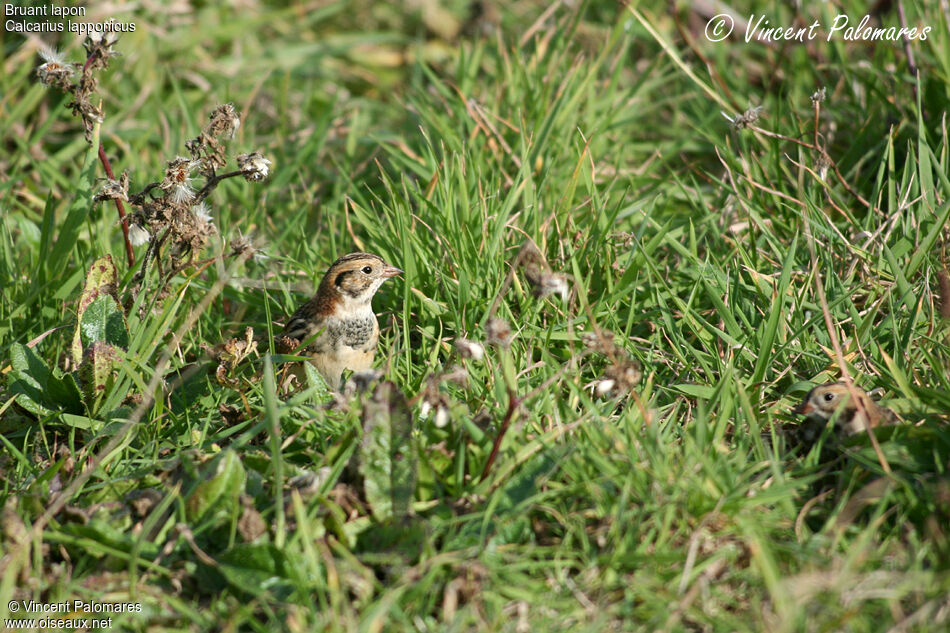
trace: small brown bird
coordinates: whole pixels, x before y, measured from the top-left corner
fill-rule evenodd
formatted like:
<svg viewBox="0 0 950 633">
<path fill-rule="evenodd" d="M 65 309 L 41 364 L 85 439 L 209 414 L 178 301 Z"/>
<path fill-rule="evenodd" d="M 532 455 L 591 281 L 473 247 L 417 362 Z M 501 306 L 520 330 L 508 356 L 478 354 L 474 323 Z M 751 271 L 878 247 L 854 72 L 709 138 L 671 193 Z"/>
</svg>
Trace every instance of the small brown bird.
<svg viewBox="0 0 950 633">
<path fill-rule="evenodd" d="M 868 425 L 872 428 L 888 425 L 899 424 L 900 420 L 894 412 L 875 403 L 866 392 L 857 387 L 853 388 L 854 396 L 844 382 L 836 382 L 817 386 L 810 391 L 801 404 L 792 410 L 792 413 L 804 415 L 817 422 L 827 422 L 840 407 L 841 411 L 836 422 L 837 429 L 847 435 L 852 435 L 863 432 Z M 860 408 L 855 400 L 855 395 L 864 406 Z"/>
<path fill-rule="evenodd" d="M 286 347 L 287 338 L 295 340 L 295 345 L 309 341 L 304 352 L 332 389 L 339 391 L 343 370 L 360 371 L 371 367 L 379 337 L 379 327 L 371 303 L 373 297 L 384 281 L 404 272 L 386 263 L 381 257 L 370 253 L 356 252 L 341 257 L 332 264 L 325 274 L 314 296 L 296 310 L 285 326 L 279 347 Z"/>
</svg>

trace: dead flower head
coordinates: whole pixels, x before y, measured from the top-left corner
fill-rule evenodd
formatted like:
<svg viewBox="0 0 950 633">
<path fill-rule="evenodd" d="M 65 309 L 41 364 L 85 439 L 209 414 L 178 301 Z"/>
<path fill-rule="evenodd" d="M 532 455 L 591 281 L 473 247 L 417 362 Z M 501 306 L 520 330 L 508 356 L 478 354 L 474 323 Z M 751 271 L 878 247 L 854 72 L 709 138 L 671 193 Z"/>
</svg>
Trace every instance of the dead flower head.
<svg viewBox="0 0 950 633">
<path fill-rule="evenodd" d="M 191 207 L 192 211 L 198 220 L 205 222 L 209 224 L 213 224 L 213 219 L 210 213 L 210 209 L 206 203 L 203 201 Z"/>
<path fill-rule="evenodd" d="M 636 362 L 627 356 L 625 356 L 610 364 L 604 373 L 604 377 L 596 384 L 595 389 L 599 395 L 606 395 L 612 393 L 622 395 L 632 392 L 641 380 L 642 373 Z"/>
<path fill-rule="evenodd" d="M 507 349 L 510 345 L 513 338 L 513 333 L 510 326 L 506 320 L 494 316 L 485 323 L 486 341 L 488 344 Z"/>
<path fill-rule="evenodd" d="M 176 204 L 189 204 L 196 194 L 191 186 L 192 173 L 199 164 L 197 161 L 181 157 L 177 157 L 168 163 L 165 173 L 165 178 L 158 186 L 169 195 L 170 201 Z"/>
<path fill-rule="evenodd" d="M 134 246 L 140 246 L 149 242 L 151 237 L 148 231 L 141 226 L 133 222 L 129 227 L 129 237 L 130 243 Z"/>
<path fill-rule="evenodd" d="M 105 183 L 93 199 L 95 203 L 105 200 L 116 200 L 128 201 L 129 181 L 128 173 L 123 172 L 118 180 L 110 179 L 105 179 Z"/>
<path fill-rule="evenodd" d="M 832 164 L 826 152 L 821 152 L 815 160 L 815 170 L 821 180 L 824 181 L 827 179 L 828 171 Z"/>
<path fill-rule="evenodd" d="M 214 136 L 223 136 L 229 139 L 233 137 L 240 125 L 241 121 L 235 110 L 233 104 L 228 103 L 220 106 L 211 113 L 207 131 Z"/>
<path fill-rule="evenodd" d="M 471 359 L 475 361 L 481 361 L 484 356 L 484 348 L 480 343 L 463 338 L 460 338 L 455 340 L 455 349 L 463 359 Z"/>
<path fill-rule="evenodd" d="M 186 141 L 185 145 L 194 160 L 200 160 L 202 173 L 209 176 L 213 174 L 215 169 L 222 167 L 227 163 L 224 148 L 218 139 L 229 139 L 233 137 L 241 122 L 232 104 L 228 103 L 217 107 L 210 115 L 209 122 L 196 138 Z"/>
<path fill-rule="evenodd" d="M 95 72 L 107 68 L 110 59 L 119 54 L 112 48 L 118 39 L 118 33 L 90 31 L 83 43 L 87 53 L 86 62 L 82 64 L 65 62 L 61 54 L 49 48 L 41 49 L 40 54 L 44 61 L 36 70 L 40 82 L 47 86 L 54 87 L 72 95 L 72 99 L 67 106 L 72 110 L 73 115 L 81 118 L 87 143 L 92 141 L 92 132 L 97 124 L 103 121 L 103 113 L 101 108 L 93 103 L 93 96 L 97 88 L 98 82 Z M 78 80 L 73 81 L 78 69 Z"/>
<path fill-rule="evenodd" d="M 586 332 L 581 333 L 581 340 L 585 347 L 593 352 L 597 352 L 608 356 L 609 357 L 617 355 L 619 349 L 614 340 L 614 335 L 611 331 L 598 328 L 594 331 Z"/>
<path fill-rule="evenodd" d="M 344 400 L 351 400 L 355 395 L 365 393 L 370 391 L 373 387 L 384 375 L 382 371 L 374 369 L 368 369 L 354 372 L 346 382 L 342 393 Z"/>
<path fill-rule="evenodd" d="M 249 356 L 257 353 L 257 343 L 254 339 L 254 333 L 252 328 L 246 327 L 244 339 L 231 338 L 223 344 L 210 349 L 207 345 L 203 346 L 209 354 L 218 364 L 215 374 L 218 381 L 221 385 L 236 388 L 242 383 L 230 374 Z"/>
<path fill-rule="evenodd" d="M 731 122 L 733 129 L 740 130 L 752 126 L 760 117 L 763 106 L 750 106 L 744 113 L 731 117 L 724 113 L 722 113 L 725 118 Z"/>
<path fill-rule="evenodd" d="M 240 257 L 253 257 L 254 260 L 260 262 L 267 260 L 268 256 L 260 249 L 255 246 L 253 238 L 251 234 L 244 234 L 239 231 L 236 236 L 231 239 L 230 244 L 230 255 Z"/>
<path fill-rule="evenodd" d="M 243 173 L 245 179 L 250 182 L 257 182 L 265 179 L 268 175 L 271 161 L 258 152 L 238 155 L 236 158 L 239 168 Z"/>
<path fill-rule="evenodd" d="M 462 367 L 452 366 L 447 370 L 427 377 L 425 387 L 423 391 L 419 414 L 421 419 L 427 419 L 434 411 L 433 424 L 438 428 L 444 428 L 450 422 L 450 411 L 451 401 L 447 395 L 441 391 L 440 386 L 445 383 L 454 383 L 465 389 L 468 384 L 468 374 Z"/>
<path fill-rule="evenodd" d="M 582 342 L 591 351 L 605 355 L 609 359 L 609 364 L 601 379 L 594 383 L 594 389 L 597 395 L 603 396 L 611 394 L 621 395 L 631 392 L 640 381 L 642 373 L 638 364 L 629 353 L 615 342 L 613 332 L 599 329 L 593 332 L 585 332 L 582 336 Z"/>
<path fill-rule="evenodd" d="M 545 297 L 551 295 L 556 295 L 566 302 L 569 296 L 570 289 L 567 278 L 564 274 L 558 273 L 551 273 L 542 277 L 541 282 L 535 289 L 535 295 L 539 297 Z"/>
<path fill-rule="evenodd" d="M 553 272 L 547 261 L 534 243 L 529 241 L 522 248 L 516 260 L 523 272 L 526 280 L 532 287 L 532 292 L 534 296 L 541 298 L 552 295 L 557 295 L 561 297 L 562 301 L 566 301 L 570 292 L 570 288 L 567 276 L 561 273 Z"/>
<path fill-rule="evenodd" d="M 99 69 L 105 69 L 110 59 L 120 54 L 113 49 L 114 44 L 118 41 L 119 33 L 111 31 L 100 31 L 90 30 L 88 33 L 83 45 L 87 52 L 87 57 L 90 61 L 89 66 Z"/>
<path fill-rule="evenodd" d="M 55 87 L 65 92 L 71 91 L 72 87 L 72 79 L 76 70 L 73 65 L 64 61 L 63 55 L 59 52 L 50 48 L 44 47 L 38 52 L 45 62 L 36 69 L 37 75 L 41 83 L 50 87 Z"/>
</svg>

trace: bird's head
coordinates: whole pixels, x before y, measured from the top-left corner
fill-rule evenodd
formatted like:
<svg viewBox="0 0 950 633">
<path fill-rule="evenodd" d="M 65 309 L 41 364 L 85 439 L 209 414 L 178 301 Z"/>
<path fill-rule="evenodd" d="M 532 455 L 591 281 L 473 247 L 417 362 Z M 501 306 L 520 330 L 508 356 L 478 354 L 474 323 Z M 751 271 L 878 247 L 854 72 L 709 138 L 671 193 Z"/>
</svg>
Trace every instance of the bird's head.
<svg viewBox="0 0 950 633">
<path fill-rule="evenodd" d="M 383 282 L 390 278 L 403 273 L 403 271 L 386 263 L 381 257 L 370 253 L 356 252 L 341 257 L 332 264 L 326 273 L 320 285 L 320 293 L 325 293 L 334 298 L 345 307 L 357 308 L 369 305 L 373 297 Z"/>
</svg>

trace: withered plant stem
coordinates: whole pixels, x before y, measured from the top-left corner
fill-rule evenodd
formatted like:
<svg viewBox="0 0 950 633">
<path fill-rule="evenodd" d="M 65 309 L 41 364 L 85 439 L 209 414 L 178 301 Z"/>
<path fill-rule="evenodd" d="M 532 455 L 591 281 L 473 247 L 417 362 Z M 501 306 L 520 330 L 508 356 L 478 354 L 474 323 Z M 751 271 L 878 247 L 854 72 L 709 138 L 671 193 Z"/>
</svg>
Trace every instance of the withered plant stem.
<svg viewBox="0 0 950 633">
<path fill-rule="evenodd" d="M 195 194 L 195 203 L 199 203 L 205 199 L 220 182 L 226 179 L 244 175 L 244 170 L 237 170 L 224 174 L 211 176 L 200 190 Z"/>
<path fill-rule="evenodd" d="M 487 460 L 480 476 L 480 481 L 484 481 L 490 472 L 497 457 L 503 439 L 506 434 L 511 422 L 518 407 L 522 401 L 515 392 L 509 389 L 508 396 L 508 407 L 506 413 L 493 444 L 492 449 Z"/>
<path fill-rule="evenodd" d="M 129 231 L 128 222 L 122 201 L 117 198 L 113 200 L 119 217 L 119 221 L 122 229 L 127 259 L 129 268 L 133 267 L 135 262 L 134 253 L 129 236 Z M 100 138 L 98 149 L 98 157 L 103 167 L 107 177 L 111 180 L 115 180 L 114 172 Z M 91 52 L 88 56 L 83 68 L 80 81 L 82 81 L 82 79 L 97 56 L 95 52 Z"/>
<path fill-rule="evenodd" d="M 756 126 L 750 125 L 748 129 L 766 136 L 792 142 L 806 148 L 817 152 L 826 159 L 838 179 L 848 192 L 861 204 L 866 208 L 871 209 L 871 204 L 860 195 L 847 181 L 841 173 L 837 165 L 824 148 L 819 145 L 806 142 L 783 134 L 772 132 Z"/>
<path fill-rule="evenodd" d="M 128 265 L 132 268 L 135 262 L 133 249 L 130 240 L 128 222 L 122 201 L 117 198 L 113 199 L 119 218 L 120 224 L 122 228 Z M 113 169 L 100 140 L 98 151 L 98 157 L 104 168 L 107 177 L 111 180 L 115 180 Z"/>
</svg>

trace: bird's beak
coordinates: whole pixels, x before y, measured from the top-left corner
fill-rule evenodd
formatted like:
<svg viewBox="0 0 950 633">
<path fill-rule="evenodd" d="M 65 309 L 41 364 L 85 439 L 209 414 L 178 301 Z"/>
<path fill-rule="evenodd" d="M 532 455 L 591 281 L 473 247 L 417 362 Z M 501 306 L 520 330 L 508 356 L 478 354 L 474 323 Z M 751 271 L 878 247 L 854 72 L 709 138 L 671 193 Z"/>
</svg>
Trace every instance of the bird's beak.
<svg viewBox="0 0 950 633">
<path fill-rule="evenodd" d="M 387 278 L 393 277 L 405 273 L 400 269 L 390 265 L 387 265 L 383 270 L 381 274 L 382 277 Z"/>
<path fill-rule="evenodd" d="M 805 400 L 797 406 L 791 410 L 792 414 L 804 415 L 808 415 L 814 411 L 814 409 L 808 400 Z"/>
</svg>

